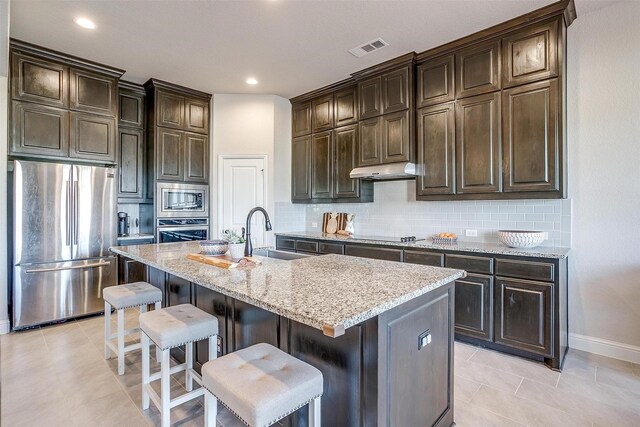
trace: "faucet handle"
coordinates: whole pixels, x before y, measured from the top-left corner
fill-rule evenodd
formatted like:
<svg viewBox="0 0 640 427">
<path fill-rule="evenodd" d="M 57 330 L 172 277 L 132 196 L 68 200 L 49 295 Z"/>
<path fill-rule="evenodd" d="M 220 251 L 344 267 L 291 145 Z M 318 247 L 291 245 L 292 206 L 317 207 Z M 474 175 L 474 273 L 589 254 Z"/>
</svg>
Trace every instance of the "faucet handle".
<svg viewBox="0 0 640 427">
<path fill-rule="evenodd" d="M 242 235 L 243 240 L 245 238 L 245 234 L 246 230 L 245 227 L 242 227 L 241 229 Z"/>
</svg>

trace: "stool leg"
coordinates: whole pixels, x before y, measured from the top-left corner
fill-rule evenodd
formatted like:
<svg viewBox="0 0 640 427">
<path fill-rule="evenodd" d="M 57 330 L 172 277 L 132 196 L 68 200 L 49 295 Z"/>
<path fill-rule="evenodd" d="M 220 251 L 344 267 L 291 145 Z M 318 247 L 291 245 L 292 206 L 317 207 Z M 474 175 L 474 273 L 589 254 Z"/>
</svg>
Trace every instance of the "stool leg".
<svg viewBox="0 0 640 427">
<path fill-rule="evenodd" d="M 143 332 L 141 332 L 142 360 L 142 409 L 145 410 L 149 408 L 150 401 L 147 386 L 150 382 L 149 383 L 150 369 L 150 362 L 149 339 L 147 335 Z"/>
<path fill-rule="evenodd" d="M 192 391 L 193 387 L 193 381 L 191 371 L 193 368 L 193 342 L 188 342 L 190 343 L 185 344 L 185 357 L 186 361 L 185 378 L 185 387 L 187 392 Z"/>
<path fill-rule="evenodd" d="M 217 409 L 217 399 L 206 389 L 204 393 L 205 395 L 205 427 L 216 427 Z"/>
<path fill-rule="evenodd" d="M 111 356 L 111 352 L 110 348 L 108 344 L 111 339 L 111 305 L 105 301 L 105 339 L 104 358 L 108 360 Z"/>
<path fill-rule="evenodd" d="M 161 427 L 170 427 L 170 349 L 166 349 L 162 350 L 161 367 Z"/>
<path fill-rule="evenodd" d="M 117 333 L 118 355 L 118 374 L 123 375 L 125 371 L 124 346 L 124 309 L 118 309 L 117 312 Z"/>
<path fill-rule="evenodd" d="M 321 399 L 322 398 L 318 397 L 309 403 L 309 427 L 321 427 Z"/>
<path fill-rule="evenodd" d="M 214 335 L 208 338 L 208 360 L 213 360 L 217 358 L 217 335 Z"/>
<path fill-rule="evenodd" d="M 159 347 L 157 345 L 156 348 L 156 362 L 160 362 L 161 358 L 161 351 Z M 155 310 L 160 310 L 161 308 L 161 302 L 156 302 L 155 305 Z"/>
</svg>

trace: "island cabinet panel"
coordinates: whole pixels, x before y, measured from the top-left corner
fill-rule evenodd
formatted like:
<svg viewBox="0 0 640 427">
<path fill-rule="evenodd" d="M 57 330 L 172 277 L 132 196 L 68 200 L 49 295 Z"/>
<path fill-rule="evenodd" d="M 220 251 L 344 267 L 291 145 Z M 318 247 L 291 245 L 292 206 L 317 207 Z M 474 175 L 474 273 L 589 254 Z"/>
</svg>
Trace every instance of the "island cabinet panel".
<svg viewBox="0 0 640 427">
<path fill-rule="evenodd" d="M 358 109 L 358 105 L 357 86 L 354 86 L 340 90 L 335 93 L 334 115 L 335 121 L 335 126 L 339 127 L 352 124 L 357 122 L 359 118 Z"/>
<path fill-rule="evenodd" d="M 409 109 L 411 105 L 410 91 L 414 89 L 410 85 L 410 76 L 412 72 L 412 66 L 407 66 L 396 70 L 386 73 L 381 76 L 382 86 L 382 110 L 383 114 L 387 114 Z"/>
<path fill-rule="evenodd" d="M 360 121 L 360 139 L 358 161 L 358 166 L 366 166 L 380 164 L 382 160 L 382 117 L 378 117 L 368 120 Z"/>
<path fill-rule="evenodd" d="M 455 194 L 455 160 L 454 156 L 455 142 L 455 124 L 454 103 L 446 103 L 441 105 L 420 109 L 418 113 L 418 151 L 417 162 L 421 171 L 418 177 L 417 188 L 417 195 L 448 194 Z"/>
<path fill-rule="evenodd" d="M 559 149 L 560 144 L 558 107 L 558 81 L 554 79 L 512 88 L 503 92 L 503 188 L 504 192 L 558 191 L 560 166 Z"/>
<path fill-rule="evenodd" d="M 70 114 L 70 145 L 69 156 L 73 158 L 111 163 L 116 162 L 116 150 L 117 128 L 115 118 L 93 114 L 72 111 Z"/>
<path fill-rule="evenodd" d="M 454 55 L 447 55 L 426 61 L 417 67 L 417 88 L 416 107 L 421 108 L 455 100 L 454 83 Z"/>
<path fill-rule="evenodd" d="M 280 317 L 276 314 L 255 306 L 234 299 L 232 302 L 232 310 L 231 317 L 232 321 L 230 342 L 227 346 L 229 352 L 235 351 L 260 343 L 267 343 L 279 348 L 279 327 Z"/>
<path fill-rule="evenodd" d="M 71 68 L 70 73 L 70 108 L 73 110 L 105 115 L 116 117 L 118 99 L 117 85 L 118 79 L 87 71 Z"/>
<path fill-rule="evenodd" d="M 367 119 L 381 115 L 383 111 L 382 104 L 382 78 L 379 76 L 364 80 L 358 83 L 358 90 L 360 119 Z"/>
<path fill-rule="evenodd" d="M 161 91 L 157 91 L 156 101 L 155 124 L 158 126 L 177 129 L 183 129 L 184 125 L 185 97 L 169 92 Z"/>
<path fill-rule="evenodd" d="M 366 246 L 347 244 L 345 247 L 345 255 L 393 261 L 402 262 L 402 249 L 378 247 L 372 246 Z"/>
<path fill-rule="evenodd" d="M 305 102 L 303 103 L 294 103 L 292 107 L 292 137 L 296 138 L 302 136 L 306 135 L 311 134 L 312 130 L 311 107 L 311 102 Z"/>
<path fill-rule="evenodd" d="M 292 201 L 306 201 L 311 199 L 311 136 L 306 136 L 292 139 Z"/>
<path fill-rule="evenodd" d="M 184 132 L 172 129 L 156 127 L 156 154 L 157 158 L 156 179 L 160 180 L 175 181 L 181 181 L 184 176 L 184 165 L 183 150 Z"/>
<path fill-rule="evenodd" d="M 487 42 L 483 42 L 465 49 L 457 53 L 455 58 L 456 74 L 456 98 L 463 98 L 500 90 L 501 86 L 500 47 L 500 39 L 495 39 Z"/>
<path fill-rule="evenodd" d="M 493 313 L 492 297 L 493 293 L 493 277 L 470 273 L 463 279 L 458 279 L 455 283 L 455 329 L 456 335 L 461 334 L 488 341 L 492 341 L 493 329 L 493 321 L 492 317 Z"/>
<path fill-rule="evenodd" d="M 184 128 L 186 131 L 204 134 L 209 134 L 209 102 L 204 100 L 186 97 L 185 100 L 185 111 Z"/>
<path fill-rule="evenodd" d="M 313 133 L 329 130 L 334 127 L 334 98 L 332 94 L 312 100 L 312 129 Z"/>
<path fill-rule="evenodd" d="M 183 304 L 191 304 L 192 300 L 192 284 L 188 281 L 176 276 L 167 273 L 165 287 L 167 306 L 173 306 Z M 171 356 L 177 359 L 179 363 L 184 363 L 185 359 L 184 347 L 178 347 L 171 349 Z"/>
<path fill-rule="evenodd" d="M 11 57 L 11 94 L 13 99 L 27 101 L 41 104 L 45 104 L 56 107 L 68 108 L 69 102 L 68 96 L 69 92 L 69 68 L 65 65 L 49 61 L 15 52 L 11 52 Z"/>
<path fill-rule="evenodd" d="M 411 250 L 404 250 L 404 262 L 416 264 L 426 265 L 440 267 L 444 267 L 444 261 L 445 255 L 441 253 L 421 251 Z"/>
<path fill-rule="evenodd" d="M 383 115 L 382 118 L 383 122 L 382 127 L 382 163 L 393 163 L 397 162 L 410 161 L 412 157 L 413 148 L 411 134 L 412 125 L 413 121 L 409 111 L 407 110 L 401 112 Z"/>
<path fill-rule="evenodd" d="M 334 130 L 335 151 L 334 178 L 334 196 L 337 198 L 356 198 L 360 196 L 360 180 L 350 178 L 350 172 L 357 166 L 358 144 L 359 140 L 358 125 L 345 126 Z"/>
<path fill-rule="evenodd" d="M 147 282 L 161 290 L 163 293 L 162 307 L 166 307 L 168 304 L 168 293 L 166 287 L 166 278 L 167 274 L 163 271 L 153 267 L 148 266 L 147 271 Z"/>
<path fill-rule="evenodd" d="M 226 347 L 227 343 L 227 338 L 226 329 L 227 325 L 228 305 L 227 297 L 224 295 L 202 286 L 194 285 L 194 305 L 206 312 L 215 316 L 218 321 L 217 357 L 229 353 Z M 209 360 L 208 347 L 208 340 L 202 340 L 197 342 L 196 347 L 196 360 L 201 366 Z"/>
<path fill-rule="evenodd" d="M 118 285 L 143 281 L 147 283 L 147 266 L 144 264 L 137 261 L 119 256 L 118 259 L 118 271 L 119 275 L 118 280 Z"/>
<path fill-rule="evenodd" d="M 143 159 L 144 153 L 144 132 L 140 129 L 121 128 L 119 131 L 118 170 L 119 174 L 118 189 L 118 199 L 144 199 L 144 194 L 143 169 L 144 163 Z"/>
<path fill-rule="evenodd" d="M 557 32 L 560 20 L 554 20 L 543 24 L 526 28 L 510 34 L 502 40 L 503 73 L 503 86 L 508 87 L 557 76 L 558 72 Z"/>
<path fill-rule="evenodd" d="M 473 97 L 457 101 L 456 106 L 456 160 L 457 174 L 456 187 L 457 193 L 495 193 L 501 191 L 500 122 L 500 93 L 493 93 Z"/>
<path fill-rule="evenodd" d="M 494 287 L 495 321 L 495 342 L 514 348 L 549 357 L 553 356 L 552 328 L 553 318 L 553 284 L 525 280 L 496 277 Z"/>
<path fill-rule="evenodd" d="M 188 182 L 205 183 L 208 181 L 209 155 L 209 136 L 192 133 L 185 133 L 184 138 L 184 156 L 185 160 L 184 169 L 184 181 Z"/>
<path fill-rule="evenodd" d="M 334 176 L 333 159 L 334 155 L 333 150 L 333 131 L 328 131 L 312 135 L 311 150 L 311 198 L 332 198 L 334 191 L 333 174 Z"/>
<path fill-rule="evenodd" d="M 11 123 L 12 129 L 9 155 L 27 155 L 53 157 L 67 157 L 69 152 L 69 111 L 44 105 L 16 101 L 12 101 L 12 118 Z"/>
</svg>

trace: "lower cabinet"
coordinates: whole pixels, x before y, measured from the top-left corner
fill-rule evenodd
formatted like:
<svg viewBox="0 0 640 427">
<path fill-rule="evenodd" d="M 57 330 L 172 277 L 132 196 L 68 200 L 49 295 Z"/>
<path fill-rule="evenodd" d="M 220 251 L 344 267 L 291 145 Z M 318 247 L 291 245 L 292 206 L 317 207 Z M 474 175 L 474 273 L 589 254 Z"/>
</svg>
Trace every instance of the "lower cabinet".
<svg viewBox="0 0 640 427">
<path fill-rule="evenodd" d="M 549 283 L 537 282 L 525 280 L 497 277 L 494 288 L 495 310 L 495 342 L 541 355 L 551 357 L 553 352 L 552 341 L 553 307 L 552 294 L 553 285 Z"/>
<path fill-rule="evenodd" d="M 191 303 L 192 298 L 191 291 L 192 286 L 190 282 L 173 275 L 167 274 L 165 290 L 165 297 L 167 302 L 167 306 L 172 306 Z M 171 355 L 179 361 L 179 363 L 184 363 L 185 356 L 183 347 L 176 347 L 171 350 Z"/>
<path fill-rule="evenodd" d="M 132 283 L 142 281 L 147 281 L 147 269 L 145 264 L 130 259 L 119 257 L 118 262 L 119 278 L 118 283 L 123 284 Z"/>
<path fill-rule="evenodd" d="M 278 333 L 280 320 L 278 315 L 260 308 L 243 302 L 238 300 L 233 300 L 232 315 L 232 333 L 231 342 L 227 345 L 233 348 L 228 348 L 229 352 L 239 350 L 260 343 L 266 343 L 278 347 L 279 343 Z"/>
<path fill-rule="evenodd" d="M 456 334 L 463 334 L 484 340 L 491 341 L 493 333 L 492 310 L 492 291 L 493 277 L 489 276 L 469 273 L 466 277 L 455 282 L 455 330 Z"/>
<path fill-rule="evenodd" d="M 201 286 L 194 286 L 193 293 L 194 301 L 194 305 L 206 312 L 214 315 L 217 319 L 219 329 L 217 343 L 217 355 L 221 356 L 228 353 L 227 347 L 227 324 L 226 320 L 228 312 L 227 307 L 227 297 L 222 294 Z M 209 360 L 208 345 L 208 340 L 202 340 L 197 342 L 195 352 L 196 362 L 202 365 Z"/>
<path fill-rule="evenodd" d="M 393 261 L 402 262 L 402 249 L 377 247 L 354 245 L 346 245 L 344 254 L 346 255 L 360 257 Z"/>
</svg>

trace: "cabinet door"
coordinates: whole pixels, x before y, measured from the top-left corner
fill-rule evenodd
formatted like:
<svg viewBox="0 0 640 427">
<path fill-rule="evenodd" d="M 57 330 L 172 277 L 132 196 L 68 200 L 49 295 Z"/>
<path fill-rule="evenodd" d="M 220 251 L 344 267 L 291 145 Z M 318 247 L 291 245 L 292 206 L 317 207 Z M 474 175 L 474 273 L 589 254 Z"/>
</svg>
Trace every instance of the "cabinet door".
<svg viewBox="0 0 640 427">
<path fill-rule="evenodd" d="M 529 27 L 511 34 L 504 38 L 502 43 L 503 71 L 503 86 L 508 87 L 557 76 L 557 31 L 559 21 L 556 20 L 533 27 Z"/>
<path fill-rule="evenodd" d="M 420 168 L 417 185 L 417 195 L 455 194 L 455 162 L 454 155 L 455 133 L 454 125 L 455 121 L 453 102 L 440 105 L 424 108 L 418 111 L 418 158 L 417 162 Z"/>
<path fill-rule="evenodd" d="M 147 270 L 146 265 L 137 261 L 130 259 L 122 257 L 118 257 L 119 275 L 120 275 L 118 284 L 122 285 L 123 284 L 132 283 L 142 281 L 147 281 Z"/>
<path fill-rule="evenodd" d="M 312 139 L 311 172 L 311 198 L 333 198 L 333 132 L 328 131 L 317 134 L 313 134 Z"/>
<path fill-rule="evenodd" d="M 305 201 L 311 199 L 311 136 L 306 136 L 292 139 L 292 201 Z"/>
<path fill-rule="evenodd" d="M 143 158 L 144 152 L 144 132 L 139 129 L 120 128 L 119 133 L 119 145 L 118 156 L 119 172 L 118 199 L 143 199 L 143 172 L 144 162 Z"/>
<path fill-rule="evenodd" d="M 382 114 L 382 82 L 381 77 L 378 76 L 359 82 L 358 87 L 359 109 L 360 119 L 366 119 L 378 116 Z"/>
<path fill-rule="evenodd" d="M 117 79 L 86 71 L 71 68 L 70 73 L 70 108 L 74 110 L 106 115 L 115 117 L 117 109 Z"/>
<path fill-rule="evenodd" d="M 248 304 L 238 300 L 233 300 L 233 314 L 231 318 L 233 325 L 232 329 L 233 333 L 232 339 L 233 343 L 228 343 L 227 347 L 229 352 L 235 351 L 260 343 L 267 343 L 277 347 L 279 346 L 279 334 L 280 316 L 264 309 Z"/>
<path fill-rule="evenodd" d="M 391 163 L 411 160 L 410 130 L 411 124 L 411 118 L 408 110 L 396 113 L 386 114 L 382 117 L 382 163 Z"/>
<path fill-rule="evenodd" d="M 131 91 L 127 91 L 121 90 L 119 94 L 119 126 L 124 126 L 142 128 L 144 127 L 145 97 L 144 93 L 135 93 Z"/>
<path fill-rule="evenodd" d="M 524 280 L 496 277 L 494 289 L 495 317 L 495 342 L 523 350 L 546 356 L 552 356 L 552 335 L 553 307 L 552 294 L 553 284 Z"/>
<path fill-rule="evenodd" d="M 208 134 L 209 130 L 209 103 L 205 100 L 190 98 L 185 98 L 185 125 L 184 129 L 188 131 L 204 134 Z"/>
<path fill-rule="evenodd" d="M 375 165 L 381 163 L 382 157 L 382 117 L 377 117 L 377 118 L 365 120 L 360 122 L 360 139 L 358 161 L 359 166 Z"/>
<path fill-rule="evenodd" d="M 69 103 L 68 95 L 69 93 L 69 68 L 63 65 L 12 52 L 11 55 L 11 64 L 12 68 L 11 77 L 11 90 L 12 98 L 64 108 L 68 107 Z"/>
<path fill-rule="evenodd" d="M 184 121 L 185 101 L 184 97 L 173 93 L 161 91 L 157 91 L 156 108 L 156 125 L 176 129 L 184 129 Z"/>
<path fill-rule="evenodd" d="M 184 132 L 171 129 L 167 129 L 156 127 L 156 157 L 156 178 L 159 180 L 182 181 L 184 174 L 183 146 Z"/>
<path fill-rule="evenodd" d="M 418 108 L 425 107 L 446 102 L 453 101 L 455 97 L 454 88 L 454 55 L 448 55 L 446 56 L 437 58 L 426 61 L 417 67 L 417 96 L 416 103 Z"/>
<path fill-rule="evenodd" d="M 384 74 L 381 79 L 382 83 L 382 110 L 383 114 L 387 114 L 404 110 L 410 108 L 410 96 L 409 83 L 410 67 L 406 67 Z"/>
<path fill-rule="evenodd" d="M 98 161 L 113 163 L 116 161 L 116 142 L 117 136 L 116 121 L 115 117 L 110 117 L 78 112 L 70 112 L 70 148 L 69 153 L 70 157 L 87 160 Z"/>
<path fill-rule="evenodd" d="M 185 133 L 185 151 L 184 155 L 185 159 L 184 174 L 184 181 L 206 183 L 208 179 L 209 152 L 208 135 L 202 135 L 190 133 Z"/>
<path fill-rule="evenodd" d="M 357 86 L 353 86 L 339 91 L 335 93 L 334 114 L 336 127 L 352 124 L 357 122 L 359 117 L 358 112 Z"/>
<path fill-rule="evenodd" d="M 69 111 L 43 105 L 12 101 L 12 135 L 9 155 L 31 155 L 51 157 L 67 157 L 69 152 Z"/>
<path fill-rule="evenodd" d="M 504 192 L 547 191 L 559 191 L 559 174 L 560 166 L 558 120 L 558 81 L 554 80 L 532 83 L 503 91 L 503 168 L 504 172 L 503 186 Z"/>
<path fill-rule="evenodd" d="M 455 285 L 455 333 L 489 341 L 491 341 L 493 332 L 492 309 L 493 277 L 474 274 L 468 274 L 466 278 L 456 280 Z"/>
<path fill-rule="evenodd" d="M 328 130 L 333 128 L 334 120 L 333 114 L 334 100 L 333 95 L 328 95 L 312 100 L 312 129 L 313 133 Z"/>
<path fill-rule="evenodd" d="M 312 103 L 308 102 L 303 103 L 293 104 L 292 109 L 292 136 L 294 138 L 310 134 L 311 132 L 311 104 Z"/>
<path fill-rule="evenodd" d="M 335 157 L 334 174 L 335 192 L 334 194 L 336 198 L 355 198 L 359 197 L 359 192 L 360 180 L 350 178 L 350 172 L 355 168 L 357 163 L 358 143 L 358 124 L 339 128 L 334 131 L 335 145 Z"/>
<path fill-rule="evenodd" d="M 456 166 L 457 178 L 456 187 L 457 193 L 484 193 L 499 192 L 501 188 L 500 143 L 500 94 L 494 93 L 473 97 L 456 102 Z"/>
<path fill-rule="evenodd" d="M 173 306 L 183 304 L 191 304 L 191 283 L 188 281 L 179 277 L 167 273 L 166 289 L 167 293 L 167 306 Z"/>
<path fill-rule="evenodd" d="M 500 75 L 500 40 L 492 40 L 468 48 L 456 54 L 455 64 L 456 68 L 456 97 L 459 98 L 471 96 L 499 90 L 501 86 Z"/>
</svg>

